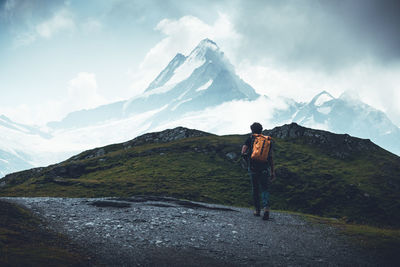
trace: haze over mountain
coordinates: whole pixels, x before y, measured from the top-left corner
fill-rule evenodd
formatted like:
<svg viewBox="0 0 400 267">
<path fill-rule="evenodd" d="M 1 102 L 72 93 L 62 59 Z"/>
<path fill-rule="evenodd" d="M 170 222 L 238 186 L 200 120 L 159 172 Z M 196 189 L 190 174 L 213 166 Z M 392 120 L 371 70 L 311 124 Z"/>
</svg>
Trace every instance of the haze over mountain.
<svg viewBox="0 0 400 267">
<path fill-rule="evenodd" d="M 8 173 L 35 166 L 51 164 L 64 159 L 84 150 L 113 143 L 122 142 L 146 132 L 179 126 L 189 127 L 218 134 L 235 133 L 247 133 L 249 124 L 258 119 L 266 127 L 271 127 L 294 121 L 305 126 L 327 130 L 338 133 L 346 133 L 362 138 L 368 138 L 393 153 L 400 154 L 400 129 L 388 119 L 385 113 L 375 109 L 346 93 L 337 98 L 324 91 L 317 95 L 308 103 L 300 103 L 288 98 L 272 99 L 267 96 L 261 96 L 248 84 L 237 75 L 235 69 L 215 42 L 209 39 L 204 39 L 187 55 L 178 53 L 148 86 L 142 94 L 129 99 L 105 105 L 93 109 L 70 112 L 63 120 L 48 123 L 48 129 L 42 130 L 36 127 L 17 124 L 5 117 L 1 117 L 0 126 L 2 137 L 0 150 L 0 177 Z"/>
<path fill-rule="evenodd" d="M 216 43 L 208 39 L 203 39 L 191 52 L 187 57 L 178 53 L 148 87 L 143 94 L 132 98 L 128 100 L 102 106 L 95 109 L 78 111 L 70 114 L 60 122 L 51 122 L 47 126 L 57 129 L 76 128 L 95 124 L 112 119 L 117 119 L 126 118 L 130 116 L 150 112 L 156 115 L 152 123 L 154 127 L 156 121 L 160 122 L 175 119 L 187 112 L 197 111 L 233 100 L 254 100 L 259 96 L 252 87 L 243 81 L 235 72 L 234 68 L 217 45 Z"/>
<path fill-rule="evenodd" d="M 308 103 L 298 104 L 300 103 L 290 102 L 290 108 L 285 110 L 286 116 L 290 116 L 289 121 L 293 121 L 305 126 L 332 131 L 336 133 L 346 133 L 358 137 L 371 139 L 377 144 L 393 153 L 400 154 L 400 129 L 392 123 L 385 113 L 370 106 L 362 102 L 355 96 L 345 91 L 339 98 L 335 98 L 325 90 L 318 94 Z"/>
</svg>

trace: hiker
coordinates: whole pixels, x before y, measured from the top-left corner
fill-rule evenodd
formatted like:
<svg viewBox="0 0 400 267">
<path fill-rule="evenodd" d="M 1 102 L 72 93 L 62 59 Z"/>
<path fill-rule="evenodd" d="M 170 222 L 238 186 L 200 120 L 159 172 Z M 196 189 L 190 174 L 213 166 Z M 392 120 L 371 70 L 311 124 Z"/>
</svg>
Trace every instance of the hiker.
<svg viewBox="0 0 400 267">
<path fill-rule="evenodd" d="M 242 148 L 241 154 L 247 161 L 248 170 L 252 184 L 252 190 L 254 205 L 255 207 L 254 216 L 260 216 L 260 192 L 262 196 L 262 204 L 264 211 L 262 219 L 267 221 L 269 218 L 269 194 L 268 190 L 271 182 L 275 179 L 275 174 L 272 151 L 272 138 L 261 134 L 263 129 L 260 123 L 255 122 L 250 126 L 252 133 L 245 142 Z"/>
</svg>

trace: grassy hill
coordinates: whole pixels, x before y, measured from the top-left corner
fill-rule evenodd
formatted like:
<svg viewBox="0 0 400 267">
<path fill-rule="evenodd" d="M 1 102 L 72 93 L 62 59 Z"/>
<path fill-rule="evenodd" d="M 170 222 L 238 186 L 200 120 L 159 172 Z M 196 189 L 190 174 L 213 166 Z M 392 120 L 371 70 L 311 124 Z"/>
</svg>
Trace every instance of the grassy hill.
<svg viewBox="0 0 400 267">
<path fill-rule="evenodd" d="M 251 206 L 250 183 L 246 170 L 242 169 L 238 162 L 241 146 L 248 135 L 237 135 L 219 136 L 179 127 L 174 129 L 144 135 L 127 142 L 86 151 L 61 163 L 42 168 L 37 168 L 8 175 L 0 181 L 0 196 L 44 196 L 77 197 L 126 196 L 141 194 L 162 195 L 207 202 L 241 206 Z M 302 212 L 328 217 L 343 218 L 347 221 L 378 226 L 386 226 L 398 228 L 400 224 L 400 158 L 367 140 L 301 127 L 297 123 L 275 128 L 264 133 L 273 136 L 275 141 L 274 153 L 277 177 L 271 188 L 271 196 L 272 208 Z"/>
<path fill-rule="evenodd" d="M 72 245 L 68 239 L 61 235 L 50 231 L 41 226 L 43 222 L 28 211 L 14 204 L 0 201 L 0 266 L 90 266 L 98 263 L 92 257 L 84 252 L 79 247 Z"/>
</svg>

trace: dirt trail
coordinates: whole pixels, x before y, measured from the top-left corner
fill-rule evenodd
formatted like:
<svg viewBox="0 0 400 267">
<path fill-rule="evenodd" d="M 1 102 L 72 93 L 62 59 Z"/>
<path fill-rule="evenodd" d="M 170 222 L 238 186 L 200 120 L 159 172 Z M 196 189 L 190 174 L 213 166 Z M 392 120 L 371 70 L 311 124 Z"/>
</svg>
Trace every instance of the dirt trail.
<svg viewBox="0 0 400 267">
<path fill-rule="evenodd" d="M 372 256 L 359 249 L 352 247 L 351 243 L 335 229 L 326 225 L 317 225 L 306 221 L 299 216 L 284 213 L 272 212 L 270 221 L 263 221 L 258 217 L 254 217 L 249 209 L 207 204 L 160 197 L 141 196 L 123 199 L 109 198 L 1 198 L 25 206 L 36 214 L 46 219 L 50 228 L 67 235 L 71 239 L 98 256 L 99 260 L 107 266 L 157 265 L 174 266 L 225 266 L 239 265 L 270 266 L 344 266 L 372 266 L 379 265 Z"/>
</svg>

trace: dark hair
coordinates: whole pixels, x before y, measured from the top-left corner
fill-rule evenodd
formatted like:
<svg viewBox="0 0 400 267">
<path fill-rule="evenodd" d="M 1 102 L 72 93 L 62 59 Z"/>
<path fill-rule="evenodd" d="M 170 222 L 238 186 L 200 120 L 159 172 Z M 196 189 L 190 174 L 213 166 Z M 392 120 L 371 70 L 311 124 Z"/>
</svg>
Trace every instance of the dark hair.
<svg viewBox="0 0 400 267">
<path fill-rule="evenodd" d="M 263 129 L 262 125 L 260 123 L 256 122 L 254 122 L 250 127 L 253 134 L 261 134 L 261 133 Z"/>
</svg>

